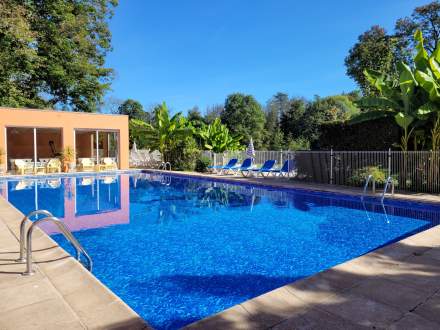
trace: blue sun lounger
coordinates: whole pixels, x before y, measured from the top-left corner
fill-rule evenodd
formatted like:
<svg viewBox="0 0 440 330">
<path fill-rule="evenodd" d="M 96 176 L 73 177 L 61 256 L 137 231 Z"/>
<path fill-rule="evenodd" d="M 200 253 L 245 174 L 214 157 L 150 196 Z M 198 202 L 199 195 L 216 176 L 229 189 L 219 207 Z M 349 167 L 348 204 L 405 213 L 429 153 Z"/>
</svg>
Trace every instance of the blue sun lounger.
<svg viewBox="0 0 440 330">
<path fill-rule="evenodd" d="M 272 169 L 276 162 L 276 160 L 266 160 L 262 166 L 258 169 L 251 169 L 248 171 L 253 171 L 251 172 L 256 173 L 256 176 L 261 175 L 262 177 L 269 176 L 271 173 Z"/>
<path fill-rule="evenodd" d="M 275 175 L 282 176 L 289 176 L 297 170 L 295 160 L 291 159 L 285 161 L 281 169 L 272 169 L 270 172 Z"/>
<path fill-rule="evenodd" d="M 231 168 L 232 169 L 230 170 L 235 172 L 235 175 L 237 175 L 239 171 L 243 174 L 243 171 L 248 171 L 251 169 L 252 165 L 252 159 L 250 158 L 246 158 L 241 165 L 242 166 L 238 166 Z"/>
<path fill-rule="evenodd" d="M 229 170 L 234 167 L 235 167 L 238 162 L 238 159 L 234 158 L 233 158 L 229 160 L 229 161 L 226 165 L 212 166 L 208 166 L 208 169 L 213 170 L 218 170 L 222 171 L 225 170 Z"/>
</svg>

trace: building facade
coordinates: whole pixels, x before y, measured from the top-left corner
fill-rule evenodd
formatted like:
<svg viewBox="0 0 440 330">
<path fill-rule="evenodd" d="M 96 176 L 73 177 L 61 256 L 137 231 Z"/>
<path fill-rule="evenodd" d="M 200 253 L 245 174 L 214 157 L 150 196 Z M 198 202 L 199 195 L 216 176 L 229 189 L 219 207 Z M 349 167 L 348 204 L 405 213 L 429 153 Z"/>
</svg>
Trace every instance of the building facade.
<svg viewBox="0 0 440 330">
<path fill-rule="evenodd" d="M 23 159 L 37 162 L 41 160 L 59 156 L 63 150 L 69 147 L 75 151 L 75 162 L 77 163 L 83 158 L 91 158 L 97 165 L 102 158 L 109 157 L 115 159 L 120 169 L 129 169 L 129 145 L 128 116 L 120 115 L 44 110 L 0 107 L 0 149 L 4 150 L 3 161 L 9 171 L 12 167 L 15 159 Z"/>
</svg>

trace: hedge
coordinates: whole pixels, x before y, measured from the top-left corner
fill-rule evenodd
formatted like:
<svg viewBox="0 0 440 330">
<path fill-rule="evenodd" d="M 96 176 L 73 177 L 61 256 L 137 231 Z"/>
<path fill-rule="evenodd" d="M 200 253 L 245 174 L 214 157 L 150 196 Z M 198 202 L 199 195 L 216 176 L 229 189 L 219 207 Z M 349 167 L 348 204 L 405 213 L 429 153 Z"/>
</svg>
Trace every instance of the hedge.
<svg viewBox="0 0 440 330">
<path fill-rule="evenodd" d="M 326 123 L 321 125 L 320 130 L 321 134 L 319 140 L 312 143 L 312 149 L 317 150 L 328 150 L 332 148 L 335 150 L 388 150 L 388 148 L 396 149 L 395 145 L 400 142 L 401 131 L 399 127 L 395 122 L 393 118 L 384 118 L 352 125 L 343 122 L 333 123 Z"/>
</svg>

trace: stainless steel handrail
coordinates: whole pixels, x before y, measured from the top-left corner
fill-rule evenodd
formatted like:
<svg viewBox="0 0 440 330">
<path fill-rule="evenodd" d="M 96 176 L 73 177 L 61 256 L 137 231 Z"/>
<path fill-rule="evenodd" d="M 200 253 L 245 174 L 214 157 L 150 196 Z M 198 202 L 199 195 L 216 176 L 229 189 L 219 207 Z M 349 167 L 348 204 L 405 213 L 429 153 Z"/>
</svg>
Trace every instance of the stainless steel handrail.
<svg viewBox="0 0 440 330">
<path fill-rule="evenodd" d="M 390 176 L 386 179 L 384 190 L 382 194 L 381 200 L 382 204 L 384 201 L 385 195 L 387 191 L 390 184 L 391 184 L 391 195 L 394 195 L 394 189 L 395 189 L 394 185 L 394 181 L 392 177 Z"/>
<path fill-rule="evenodd" d="M 373 180 L 373 175 L 368 175 L 368 176 L 365 183 L 363 190 L 363 195 L 361 197 L 362 201 L 365 196 L 368 188 L 369 182 L 370 182 L 372 178 Z M 373 186 L 374 184 L 374 179 L 373 181 Z M 373 191 L 374 193 L 374 190 Z"/>
<path fill-rule="evenodd" d="M 167 170 L 171 171 L 171 163 L 169 162 L 163 162 L 159 165 L 158 169 L 160 170 L 164 170 L 167 171 Z M 168 168 L 169 166 L 169 170 Z"/>
<path fill-rule="evenodd" d="M 34 273 L 32 266 L 32 235 L 33 231 L 40 223 L 47 222 L 52 222 L 56 224 L 62 233 L 69 242 L 75 247 L 77 255 L 77 260 L 80 261 L 80 257 L 81 253 L 85 256 L 88 262 L 88 270 L 92 272 L 93 263 L 91 258 L 82 246 L 63 222 L 57 218 L 53 216 L 50 216 L 34 221 L 30 227 L 27 232 L 26 239 L 26 266 L 27 264 L 26 270 L 22 275 L 33 275 Z"/>
<path fill-rule="evenodd" d="M 20 225 L 20 242 L 19 240 L 20 246 L 20 255 L 18 260 L 17 258 L 17 262 L 25 262 L 26 260 L 24 255 L 25 253 L 25 230 L 26 222 L 32 217 L 36 215 L 40 215 L 41 214 L 46 216 L 47 217 L 52 217 L 53 215 L 52 213 L 46 210 L 37 210 L 30 213 L 23 218 Z"/>
</svg>

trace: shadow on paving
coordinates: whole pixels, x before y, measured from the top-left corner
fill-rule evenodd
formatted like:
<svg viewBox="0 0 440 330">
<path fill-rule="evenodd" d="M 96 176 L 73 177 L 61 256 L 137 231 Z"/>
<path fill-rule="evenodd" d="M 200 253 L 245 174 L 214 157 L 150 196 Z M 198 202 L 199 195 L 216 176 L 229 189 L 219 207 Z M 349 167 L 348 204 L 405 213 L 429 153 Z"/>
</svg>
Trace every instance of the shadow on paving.
<svg viewBox="0 0 440 330">
<path fill-rule="evenodd" d="M 197 329 L 342 329 L 384 328 L 391 329 L 440 329 L 440 246 L 431 247 L 420 245 L 413 245 L 410 238 L 406 240 L 383 248 L 305 279 L 290 284 L 233 307 L 225 311 L 190 325 L 186 328 Z M 185 290 L 206 290 L 205 285 L 198 282 L 196 278 L 174 277 Z M 220 277 L 215 284 L 219 288 L 212 288 L 210 284 L 208 290 L 211 294 L 222 294 L 234 278 Z M 172 324 L 177 327 L 193 320 L 173 320 Z M 270 279 L 272 284 L 283 283 L 284 279 Z"/>
</svg>

